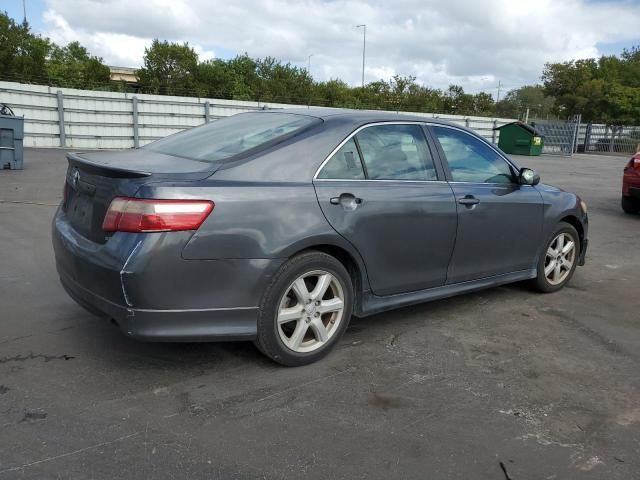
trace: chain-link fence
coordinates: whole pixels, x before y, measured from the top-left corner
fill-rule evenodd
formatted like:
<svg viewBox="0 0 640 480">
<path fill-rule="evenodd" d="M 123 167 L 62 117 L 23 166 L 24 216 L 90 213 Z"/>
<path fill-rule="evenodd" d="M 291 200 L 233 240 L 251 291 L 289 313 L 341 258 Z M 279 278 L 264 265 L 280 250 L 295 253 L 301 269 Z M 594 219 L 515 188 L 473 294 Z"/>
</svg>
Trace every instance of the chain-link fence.
<svg viewBox="0 0 640 480">
<path fill-rule="evenodd" d="M 588 153 L 631 154 L 636 152 L 640 143 L 640 126 L 619 126 L 587 123 L 580 126 L 577 142 L 577 151 Z"/>
<path fill-rule="evenodd" d="M 542 153 L 546 154 L 567 155 L 572 155 L 575 148 L 576 135 L 580 119 L 576 118 L 571 121 L 561 122 L 556 122 L 540 121 L 532 122 L 532 124 L 544 137 L 543 149 Z"/>
</svg>

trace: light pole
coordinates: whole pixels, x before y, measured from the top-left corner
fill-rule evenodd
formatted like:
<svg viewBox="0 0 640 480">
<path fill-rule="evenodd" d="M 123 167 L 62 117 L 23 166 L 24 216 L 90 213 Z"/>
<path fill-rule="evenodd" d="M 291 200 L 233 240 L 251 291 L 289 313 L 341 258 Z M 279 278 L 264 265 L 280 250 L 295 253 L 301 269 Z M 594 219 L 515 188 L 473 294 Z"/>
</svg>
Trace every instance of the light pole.
<svg viewBox="0 0 640 480">
<path fill-rule="evenodd" d="M 313 55 L 315 54 L 311 54 L 309 55 L 308 56 L 308 60 L 307 73 L 308 73 L 310 77 L 311 75 L 310 71 L 311 67 L 311 57 L 315 56 Z"/>
<path fill-rule="evenodd" d="M 364 87 L 365 62 L 366 44 L 366 29 L 367 25 L 365 24 L 361 24 L 356 26 L 356 28 L 363 28 L 363 41 L 362 62 L 362 87 Z"/>
</svg>

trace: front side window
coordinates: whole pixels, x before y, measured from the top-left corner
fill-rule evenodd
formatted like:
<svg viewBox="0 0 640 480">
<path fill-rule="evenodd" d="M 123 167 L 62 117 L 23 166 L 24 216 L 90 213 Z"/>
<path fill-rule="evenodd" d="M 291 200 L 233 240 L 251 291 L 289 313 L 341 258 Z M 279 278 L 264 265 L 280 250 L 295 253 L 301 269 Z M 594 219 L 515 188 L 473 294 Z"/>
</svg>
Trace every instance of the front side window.
<svg viewBox="0 0 640 480">
<path fill-rule="evenodd" d="M 175 134 L 147 145 L 143 148 L 165 154 L 174 156 L 215 163 L 296 133 L 316 123 L 322 123 L 320 119 L 309 116 L 294 114 L 269 112 L 247 113 L 235 115 Z"/>
<path fill-rule="evenodd" d="M 356 135 L 362 154 L 367 174 L 369 179 L 393 180 L 438 180 L 432 157 L 421 126 L 408 124 L 388 124 L 368 127 L 362 130 Z"/>
<path fill-rule="evenodd" d="M 364 172 L 361 161 L 354 139 L 351 138 L 335 153 L 318 174 L 318 178 L 323 179 L 342 179 L 349 180 L 365 178 Z"/>
<path fill-rule="evenodd" d="M 434 126 L 432 129 L 445 154 L 453 181 L 460 182 L 487 183 L 512 183 L 514 179 L 513 171 L 507 162 L 494 150 L 469 134 L 456 129 Z"/>
</svg>

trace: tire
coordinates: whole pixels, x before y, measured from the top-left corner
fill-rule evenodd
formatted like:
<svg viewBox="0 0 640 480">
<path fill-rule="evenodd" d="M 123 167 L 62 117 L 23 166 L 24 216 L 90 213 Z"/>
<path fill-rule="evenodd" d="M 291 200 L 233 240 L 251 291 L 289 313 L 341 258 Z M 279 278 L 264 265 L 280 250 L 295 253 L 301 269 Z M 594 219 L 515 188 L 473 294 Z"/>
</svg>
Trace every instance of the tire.
<svg viewBox="0 0 640 480">
<path fill-rule="evenodd" d="M 539 291 L 545 293 L 549 293 L 557 291 L 564 287 L 569 281 L 573 275 L 577 266 L 581 248 L 580 239 L 577 231 L 571 224 L 564 222 L 559 222 L 552 232 L 545 244 L 540 256 L 537 267 L 537 276 L 532 282 L 534 287 Z M 553 252 L 558 251 L 558 242 L 562 235 L 562 250 L 568 248 L 568 241 L 573 242 L 573 249 L 562 255 L 555 256 Z"/>
<path fill-rule="evenodd" d="M 640 200 L 632 197 L 626 196 L 621 196 L 621 204 L 622 210 L 626 213 L 630 214 L 634 214 L 640 212 Z"/>
<path fill-rule="evenodd" d="M 352 313 L 354 293 L 351 277 L 343 264 L 330 255 L 317 251 L 309 251 L 290 258 L 278 271 L 267 288 L 259 308 L 256 344 L 260 351 L 276 362 L 286 366 L 300 366 L 310 364 L 324 357 L 337 344 L 347 327 Z"/>
</svg>

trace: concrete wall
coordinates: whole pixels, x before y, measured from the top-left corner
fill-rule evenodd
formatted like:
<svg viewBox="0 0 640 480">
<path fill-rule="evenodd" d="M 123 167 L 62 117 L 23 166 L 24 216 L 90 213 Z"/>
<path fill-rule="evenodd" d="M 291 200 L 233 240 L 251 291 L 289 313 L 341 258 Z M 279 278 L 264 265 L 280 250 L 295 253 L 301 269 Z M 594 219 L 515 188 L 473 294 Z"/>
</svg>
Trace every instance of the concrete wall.
<svg viewBox="0 0 640 480">
<path fill-rule="evenodd" d="M 305 105 L 292 105 L 246 101 L 91 91 L 24 84 L 0 81 L 0 102 L 10 106 L 17 115 L 25 116 L 25 132 L 24 145 L 34 147 L 103 148 L 130 148 L 142 145 L 184 129 L 204 123 L 208 117 L 211 121 L 238 113 L 266 108 L 309 108 Z M 475 117 L 426 113 L 413 113 L 426 118 L 441 118 L 473 129 L 486 138 L 497 142 L 498 132 L 493 132 L 494 127 L 510 122 L 515 119 Z"/>
</svg>

